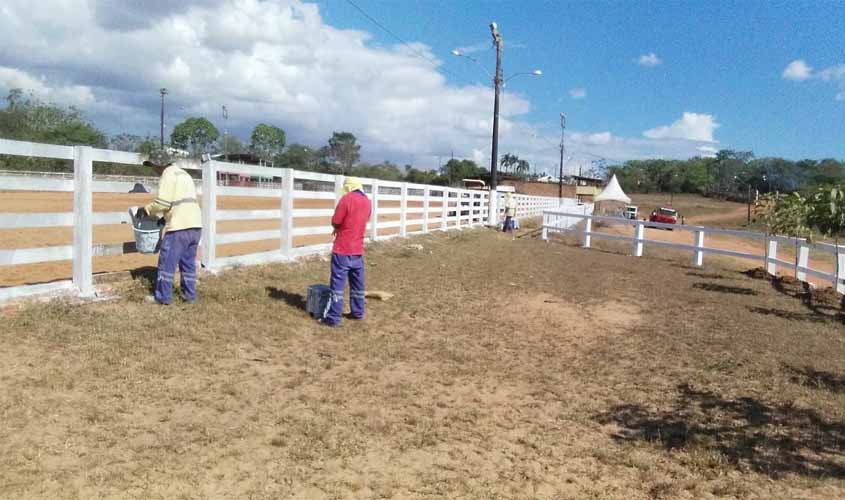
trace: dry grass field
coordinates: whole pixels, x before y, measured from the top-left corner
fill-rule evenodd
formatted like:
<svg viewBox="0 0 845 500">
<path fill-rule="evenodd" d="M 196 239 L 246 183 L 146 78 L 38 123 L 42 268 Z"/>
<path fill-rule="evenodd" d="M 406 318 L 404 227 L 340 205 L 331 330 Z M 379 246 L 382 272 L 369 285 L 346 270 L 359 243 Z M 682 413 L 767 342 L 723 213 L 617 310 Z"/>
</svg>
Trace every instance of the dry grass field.
<svg viewBox="0 0 845 500">
<path fill-rule="evenodd" d="M 388 302 L 369 301 L 368 319 L 328 330 L 312 322 L 302 310 L 306 285 L 326 280 L 328 263 L 318 259 L 295 265 L 242 268 L 201 280 L 199 304 L 153 307 L 142 303 L 149 276 L 121 284 L 121 300 L 83 305 L 66 303 L 32 304 L 0 322 L 0 499 L 344 498 L 745 499 L 832 499 L 845 496 L 845 328 L 826 306 L 803 306 L 786 283 L 753 279 L 727 267 L 690 268 L 686 258 L 638 258 L 536 240 L 529 231 L 516 240 L 483 229 L 373 245 L 367 258 L 368 287 L 397 294 Z"/>
</svg>

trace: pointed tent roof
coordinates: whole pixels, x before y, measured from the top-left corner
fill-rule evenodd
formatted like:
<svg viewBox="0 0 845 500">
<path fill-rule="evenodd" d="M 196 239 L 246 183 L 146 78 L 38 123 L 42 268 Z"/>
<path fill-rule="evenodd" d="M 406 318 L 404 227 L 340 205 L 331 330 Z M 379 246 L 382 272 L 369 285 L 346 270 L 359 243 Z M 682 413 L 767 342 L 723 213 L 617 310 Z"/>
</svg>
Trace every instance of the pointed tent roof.
<svg viewBox="0 0 845 500">
<path fill-rule="evenodd" d="M 631 199 L 626 195 L 619 184 L 615 174 L 614 174 L 605 188 L 594 198 L 593 202 L 608 201 L 617 201 L 627 203 L 631 203 Z"/>
</svg>

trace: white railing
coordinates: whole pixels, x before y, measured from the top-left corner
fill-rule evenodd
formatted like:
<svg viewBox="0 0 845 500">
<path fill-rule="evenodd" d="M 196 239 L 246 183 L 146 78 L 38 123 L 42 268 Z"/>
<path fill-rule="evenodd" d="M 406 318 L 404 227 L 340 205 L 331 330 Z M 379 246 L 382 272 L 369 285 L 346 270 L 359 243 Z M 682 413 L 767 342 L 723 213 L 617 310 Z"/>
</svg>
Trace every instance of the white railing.
<svg viewBox="0 0 845 500">
<path fill-rule="evenodd" d="M 292 260 L 300 256 L 328 251 L 332 247 L 330 218 L 341 195 L 343 176 L 278 168 L 209 161 L 202 164 L 200 187 L 203 224 L 200 259 L 204 268 L 214 271 L 228 266 Z M 0 176 L 0 190 L 11 191 L 73 192 L 73 213 L 0 213 L 0 229 L 73 227 L 73 244 L 47 247 L 0 250 L 0 267 L 72 260 L 72 279 L 41 284 L 4 287 L 0 282 L 0 302 L 22 297 L 68 291 L 86 297 L 94 296 L 93 257 L 121 255 L 135 252 L 134 243 L 93 244 L 94 225 L 129 223 L 127 212 L 93 212 L 93 193 L 129 193 L 135 183 L 112 180 L 99 180 L 93 174 L 93 162 L 107 162 L 134 165 L 142 164 L 141 155 L 83 147 L 57 146 L 0 139 L 0 154 L 18 156 L 71 160 L 73 164 L 73 177 L 47 176 Z M 369 179 L 361 179 L 374 206 L 367 230 L 367 241 L 479 226 L 486 223 L 489 199 L 489 192 Z M 218 198 L 229 196 L 276 199 L 277 209 L 220 209 Z M 542 208 L 552 203 L 557 207 L 558 199 L 517 195 L 519 216 L 528 217 L 541 214 Z M 265 248 L 275 245 L 274 250 L 242 255 L 218 257 L 218 245 L 242 244 L 262 241 Z M 223 186 L 218 180 L 218 171 L 264 178 L 268 181 L 257 187 Z M 218 232 L 218 221 L 265 221 L 262 230 L 244 230 L 240 232 Z M 277 228 L 266 230 L 266 220 L 278 220 Z M 328 185 L 333 187 L 332 191 L 318 190 Z M 157 186 L 147 185 L 154 194 Z M 131 230 L 127 228 L 127 239 L 131 239 Z"/>
<path fill-rule="evenodd" d="M 628 242 L 632 244 L 631 254 L 636 257 L 641 257 L 645 246 L 650 245 L 692 252 L 694 265 L 703 266 L 705 254 L 721 255 L 761 262 L 769 274 L 776 275 L 779 266 L 792 269 L 796 277 L 802 281 L 807 280 L 807 275 L 827 281 L 841 294 L 845 294 L 845 245 L 836 246 L 828 243 L 811 243 L 804 239 L 748 231 L 724 229 L 699 226 L 660 223 L 614 217 L 598 216 L 575 213 L 571 211 L 545 211 L 543 215 L 542 238 L 547 241 L 550 233 L 574 233 L 580 235 L 583 248 L 590 248 L 592 237 Z M 752 253 L 705 246 L 705 238 L 707 234 L 728 236 L 752 240 L 759 243 L 761 253 Z M 687 244 L 645 239 L 645 228 L 668 229 L 693 233 L 693 244 Z M 833 256 L 835 270 L 838 266 L 838 275 L 810 267 L 810 260 L 811 251 L 824 253 L 826 257 Z M 630 226 L 634 229 L 632 236 L 627 236 L 596 231 L 593 226 L 593 221 L 602 223 Z M 789 245 L 790 250 L 795 249 L 795 261 L 789 261 L 778 258 L 779 244 Z M 583 228 L 578 228 L 577 224 L 584 220 Z"/>
</svg>

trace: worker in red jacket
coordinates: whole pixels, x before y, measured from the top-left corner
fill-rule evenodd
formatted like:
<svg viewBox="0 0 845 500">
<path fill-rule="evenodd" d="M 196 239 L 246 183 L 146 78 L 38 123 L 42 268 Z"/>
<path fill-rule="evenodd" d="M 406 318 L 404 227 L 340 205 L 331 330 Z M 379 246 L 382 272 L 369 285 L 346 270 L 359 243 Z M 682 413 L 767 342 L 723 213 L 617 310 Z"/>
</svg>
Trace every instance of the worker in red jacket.
<svg viewBox="0 0 845 500">
<path fill-rule="evenodd" d="M 364 318 L 365 306 L 365 277 L 363 255 L 363 243 L 366 227 L 371 215 L 371 203 L 363 190 L 363 186 L 359 178 L 347 177 L 343 185 L 344 195 L 339 202 L 332 217 L 335 239 L 332 252 L 330 286 L 332 295 L 330 309 L 323 323 L 329 326 L 336 326 L 340 325 L 343 308 L 343 299 L 347 276 L 350 284 L 350 318 L 360 320 Z"/>
</svg>

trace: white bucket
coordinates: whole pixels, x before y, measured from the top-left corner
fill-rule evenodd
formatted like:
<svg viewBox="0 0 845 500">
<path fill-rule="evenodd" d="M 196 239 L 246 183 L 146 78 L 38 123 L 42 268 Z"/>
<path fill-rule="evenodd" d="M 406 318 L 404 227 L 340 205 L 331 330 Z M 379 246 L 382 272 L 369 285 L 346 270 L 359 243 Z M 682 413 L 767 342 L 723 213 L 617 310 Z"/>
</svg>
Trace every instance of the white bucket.
<svg viewBox="0 0 845 500">
<path fill-rule="evenodd" d="M 137 250 L 139 253 L 148 254 L 155 253 L 160 239 L 160 230 L 142 230 L 133 227 L 134 236 Z"/>
<path fill-rule="evenodd" d="M 140 229 L 135 226 L 139 226 L 140 221 L 136 219 L 134 215 L 137 208 L 135 207 L 129 209 L 130 218 L 132 222 L 134 237 L 136 245 L 136 250 L 140 253 L 147 254 L 151 254 L 155 253 L 159 243 L 161 233 L 160 229 Z"/>
</svg>

